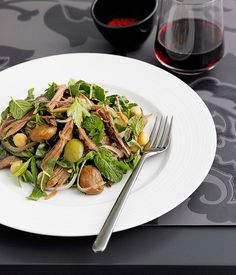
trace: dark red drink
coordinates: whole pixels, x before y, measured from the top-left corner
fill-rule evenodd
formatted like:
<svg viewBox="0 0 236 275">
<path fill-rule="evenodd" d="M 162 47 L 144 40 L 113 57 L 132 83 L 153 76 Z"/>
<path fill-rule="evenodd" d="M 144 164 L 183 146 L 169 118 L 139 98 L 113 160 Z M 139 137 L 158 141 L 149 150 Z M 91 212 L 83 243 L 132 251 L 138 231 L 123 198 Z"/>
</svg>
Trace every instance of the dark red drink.
<svg viewBox="0 0 236 275">
<path fill-rule="evenodd" d="M 224 46 L 223 31 L 216 25 L 208 21 L 200 19 L 180 19 L 162 26 L 157 35 L 155 43 L 155 52 L 158 59 L 161 63 L 170 68 L 180 72 L 187 73 L 199 72 L 203 71 L 207 68 L 211 69 L 222 57 L 224 53 Z"/>
</svg>

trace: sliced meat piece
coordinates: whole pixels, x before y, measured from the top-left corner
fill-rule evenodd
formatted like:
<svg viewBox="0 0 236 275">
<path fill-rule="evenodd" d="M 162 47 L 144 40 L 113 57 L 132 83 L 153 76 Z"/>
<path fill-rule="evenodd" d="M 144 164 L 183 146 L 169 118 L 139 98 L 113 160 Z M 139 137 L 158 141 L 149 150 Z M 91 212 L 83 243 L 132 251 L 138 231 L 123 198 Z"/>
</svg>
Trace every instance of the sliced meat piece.
<svg viewBox="0 0 236 275">
<path fill-rule="evenodd" d="M 79 93 L 79 97 L 82 101 L 84 103 L 90 106 L 91 107 L 94 105 L 91 100 L 84 95 L 85 94 Z"/>
<path fill-rule="evenodd" d="M 47 115 L 49 116 L 42 116 L 42 117 L 48 124 L 52 124 L 53 126 L 57 126 L 56 116 L 55 118 L 55 116 L 51 116 Z"/>
<path fill-rule="evenodd" d="M 113 152 L 114 153 L 120 158 L 124 157 L 124 152 L 118 148 L 114 146 L 108 145 L 105 145 L 101 146 Z"/>
<path fill-rule="evenodd" d="M 6 136 L 5 134 L 4 138 L 5 139 L 11 136 L 16 133 L 22 128 L 23 128 L 28 121 L 29 121 L 32 116 L 33 113 L 31 112 L 27 114 L 21 119 L 19 120 L 14 120 L 14 122 L 13 122 L 4 129 L 4 132 L 6 132 Z"/>
<path fill-rule="evenodd" d="M 48 161 L 53 158 L 58 159 L 63 151 L 64 148 L 66 144 L 72 137 L 72 133 L 74 124 L 72 118 L 71 120 L 67 122 L 63 129 L 59 134 L 60 139 L 57 142 L 51 150 L 47 153 L 42 162 L 42 168 L 43 170 L 45 166 Z"/>
<path fill-rule="evenodd" d="M 119 134 L 115 126 L 112 118 L 109 111 L 105 106 L 102 106 L 98 109 L 97 109 L 96 113 L 100 116 L 104 123 L 108 134 L 111 139 L 115 141 L 119 148 L 120 147 L 121 147 L 126 157 L 129 157 L 130 153 L 131 153 L 128 147 L 129 146 L 126 146 Z"/>
<path fill-rule="evenodd" d="M 107 136 L 109 135 L 104 134 L 101 140 L 101 144 L 104 145 L 111 145 L 111 142 L 109 137 Z"/>
<path fill-rule="evenodd" d="M 80 140 L 82 140 L 83 141 L 85 146 L 86 146 L 86 148 L 90 150 L 97 151 L 98 149 L 96 145 L 90 138 L 82 127 L 78 128 L 78 129 Z"/>
<path fill-rule="evenodd" d="M 46 104 L 46 108 L 47 107 L 49 111 L 51 111 L 57 106 L 58 102 L 59 101 L 61 100 L 63 96 L 65 91 L 67 90 L 67 86 L 63 84 L 64 85 L 60 85 L 57 90 L 54 96 L 51 101 Z"/>
<path fill-rule="evenodd" d="M 2 169 L 10 166 L 14 161 L 15 161 L 20 159 L 15 156 L 9 156 L 1 160 L 0 161 L 0 169 Z"/>
<path fill-rule="evenodd" d="M 29 143 L 24 146 L 18 147 L 13 146 L 7 141 L 3 141 L 2 144 L 5 148 L 14 153 L 18 153 L 23 151 L 27 149 L 28 148 L 35 146 L 37 143 L 38 142 L 33 142 Z"/>
<path fill-rule="evenodd" d="M 0 135 L 2 135 L 2 134 L 6 127 L 7 127 L 15 121 L 16 120 L 12 117 L 9 117 L 5 120 L 4 120 L 0 126 Z"/>
<path fill-rule="evenodd" d="M 51 176 L 46 184 L 46 187 L 49 188 L 56 187 L 56 188 L 61 186 L 66 183 L 70 176 L 70 174 L 67 170 L 67 169 L 57 166 L 56 167 L 53 172 L 52 176 Z"/>
</svg>

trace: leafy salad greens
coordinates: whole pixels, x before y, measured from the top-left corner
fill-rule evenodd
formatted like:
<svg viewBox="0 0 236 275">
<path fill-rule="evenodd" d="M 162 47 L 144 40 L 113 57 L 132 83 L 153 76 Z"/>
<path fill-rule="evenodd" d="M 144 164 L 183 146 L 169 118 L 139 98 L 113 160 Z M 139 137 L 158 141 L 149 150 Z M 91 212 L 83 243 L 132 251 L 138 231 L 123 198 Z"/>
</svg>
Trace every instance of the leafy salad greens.
<svg viewBox="0 0 236 275">
<path fill-rule="evenodd" d="M 148 116 L 145 116 L 140 106 L 135 103 L 131 103 L 126 97 L 118 95 L 110 95 L 100 86 L 83 81 L 69 80 L 68 85 L 59 85 L 54 82 L 39 96 L 35 97 L 33 88 L 29 90 L 26 99 L 19 99 L 11 98 L 9 105 L 1 114 L 0 135 L 0 169 L 8 167 L 20 186 L 22 181 L 32 184 L 33 188 L 32 192 L 27 198 L 31 200 L 37 200 L 42 197 L 47 199 L 53 196 L 58 192 L 74 187 L 84 194 L 96 195 L 104 191 L 104 187 L 119 182 L 127 171 L 134 169 L 140 158 L 142 151 L 149 141 L 148 135 L 143 131 L 148 121 Z"/>
</svg>

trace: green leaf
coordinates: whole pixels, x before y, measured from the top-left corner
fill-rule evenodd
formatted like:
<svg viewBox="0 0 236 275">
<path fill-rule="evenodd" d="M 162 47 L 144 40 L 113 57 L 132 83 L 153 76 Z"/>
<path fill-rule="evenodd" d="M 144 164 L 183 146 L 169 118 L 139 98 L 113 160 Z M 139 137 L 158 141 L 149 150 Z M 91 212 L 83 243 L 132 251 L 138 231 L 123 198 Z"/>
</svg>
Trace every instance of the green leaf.
<svg viewBox="0 0 236 275">
<path fill-rule="evenodd" d="M 1 121 L 2 123 L 5 119 L 6 120 L 7 117 L 10 111 L 10 109 L 8 106 L 1 114 Z"/>
<path fill-rule="evenodd" d="M 10 111 L 12 115 L 15 119 L 20 119 L 29 112 L 33 108 L 33 104 L 32 103 L 25 100 L 16 100 L 12 98 L 12 99 L 9 104 L 10 110 Z"/>
<path fill-rule="evenodd" d="M 25 162 L 24 162 L 20 168 L 12 175 L 15 177 L 19 177 L 25 173 L 25 172 L 28 168 L 31 161 L 31 158 L 29 159 Z"/>
<path fill-rule="evenodd" d="M 121 168 L 116 165 L 117 161 L 117 157 L 110 151 L 105 148 L 100 148 L 95 157 L 94 160 L 96 166 L 104 177 L 112 182 L 118 182 L 122 179 L 123 175 L 123 172 Z"/>
<path fill-rule="evenodd" d="M 93 97 L 94 97 L 98 100 L 103 102 L 106 98 L 106 91 L 102 88 L 96 85 L 93 85 L 92 88 L 93 93 Z"/>
<path fill-rule="evenodd" d="M 129 164 L 123 161 L 117 161 L 116 164 L 116 166 L 120 168 L 121 170 L 122 168 L 123 173 L 127 173 L 128 170 L 131 170 L 130 166 L 128 165 Z"/>
<path fill-rule="evenodd" d="M 89 160 L 93 160 L 96 155 L 97 154 L 93 151 L 91 151 L 84 156 L 85 157 L 80 158 L 80 159 L 77 163 L 77 167 L 82 163 L 85 161 Z"/>
<path fill-rule="evenodd" d="M 104 134 L 105 128 L 103 123 L 101 119 L 98 117 L 94 115 L 89 116 L 91 117 L 86 117 L 83 123 L 83 126 L 85 129 L 89 134 L 89 135 L 96 144 L 99 144 Z"/>
<path fill-rule="evenodd" d="M 53 159 L 48 160 L 44 168 L 42 177 L 40 181 L 40 189 L 43 190 L 44 190 L 46 182 L 47 182 L 49 178 L 52 174 L 56 163 L 57 161 L 57 159 L 55 158 L 51 158 Z"/>
<path fill-rule="evenodd" d="M 108 106 L 113 107 L 115 104 L 117 95 L 109 95 L 111 96 L 107 96 L 105 101 L 105 105 L 110 105 Z"/>
<path fill-rule="evenodd" d="M 34 93 L 33 95 L 34 91 L 34 88 L 32 88 L 28 90 L 28 95 L 25 100 L 29 101 L 27 100 L 31 101 L 29 100 L 34 100 Z"/>
<path fill-rule="evenodd" d="M 76 83 L 79 85 L 79 89 L 84 92 L 87 96 L 89 95 L 90 91 L 91 84 L 86 82 L 82 80 L 80 80 Z"/>
<path fill-rule="evenodd" d="M 67 169 L 71 169 L 75 166 L 72 165 L 74 164 L 64 159 L 60 159 L 62 160 L 59 160 L 55 163 L 58 165 L 63 168 Z"/>
<path fill-rule="evenodd" d="M 84 103 L 77 97 L 76 96 L 75 100 L 68 110 L 67 113 L 67 115 L 72 117 L 74 121 L 74 122 L 78 128 L 80 127 L 83 120 L 86 116 L 90 116 L 89 110 L 89 106 Z"/>
<path fill-rule="evenodd" d="M 21 179 L 25 182 L 29 183 L 33 183 L 34 180 L 33 177 L 32 173 L 28 170 L 24 171 L 26 172 L 21 176 Z"/>
<path fill-rule="evenodd" d="M 123 132 L 127 127 L 121 125 L 116 123 L 115 126 L 119 133 Z"/>
<path fill-rule="evenodd" d="M 78 96 L 80 88 L 80 87 L 79 83 L 75 80 L 74 79 L 70 79 L 68 83 L 68 87 L 70 92 L 73 97 L 74 97 Z"/>
<path fill-rule="evenodd" d="M 43 118 L 37 113 L 35 116 L 35 121 L 37 125 L 37 126 L 44 125 L 45 125 L 45 122 Z"/>
<path fill-rule="evenodd" d="M 131 129 L 135 137 L 139 135 L 143 130 L 144 126 L 142 118 L 138 116 L 133 116 L 130 120 L 129 122 L 130 124 Z"/>
<path fill-rule="evenodd" d="M 33 154 L 29 149 L 26 150 L 18 153 L 14 153 L 15 156 L 25 158 L 30 158 L 34 155 Z"/>
<path fill-rule="evenodd" d="M 68 82 L 67 86 L 69 87 L 75 85 L 77 81 L 74 79 L 70 79 Z"/>
<path fill-rule="evenodd" d="M 2 143 L 0 146 L 0 160 L 4 159 L 5 158 L 10 155 L 6 149 L 2 146 Z"/>
<path fill-rule="evenodd" d="M 33 200 L 36 201 L 42 197 L 46 195 L 46 193 L 40 189 L 41 188 L 37 185 L 36 184 L 31 194 L 27 197 L 29 200 Z"/>
<path fill-rule="evenodd" d="M 132 139 L 128 142 L 127 143 L 129 147 L 132 147 L 133 146 L 142 151 L 143 149 L 137 141 L 133 139 Z"/>
<path fill-rule="evenodd" d="M 38 170 L 36 164 L 35 158 L 33 157 L 30 164 L 31 172 L 32 176 L 32 180 L 31 182 L 36 184 L 37 182 Z"/>
<path fill-rule="evenodd" d="M 50 100 L 54 97 L 55 93 L 56 89 L 57 91 L 58 86 L 54 81 L 45 91 L 44 96 L 48 99 Z"/>
<path fill-rule="evenodd" d="M 40 143 L 37 148 L 35 153 L 35 157 L 38 158 L 44 158 L 48 151 L 46 148 L 46 144 L 44 143 Z"/>
<path fill-rule="evenodd" d="M 137 154 L 131 154 L 128 160 L 127 161 L 127 162 L 131 169 L 134 169 L 138 163 L 141 157 L 139 153 L 135 153 Z"/>
</svg>

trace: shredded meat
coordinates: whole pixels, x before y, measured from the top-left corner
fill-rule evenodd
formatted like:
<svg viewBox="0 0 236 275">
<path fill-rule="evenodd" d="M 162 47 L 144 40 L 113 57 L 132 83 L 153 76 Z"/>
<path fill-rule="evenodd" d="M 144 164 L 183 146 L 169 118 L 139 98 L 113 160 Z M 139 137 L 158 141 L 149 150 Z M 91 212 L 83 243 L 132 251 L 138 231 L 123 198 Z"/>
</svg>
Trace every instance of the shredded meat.
<svg viewBox="0 0 236 275">
<path fill-rule="evenodd" d="M 70 173 L 64 168 L 57 166 L 54 170 L 52 175 L 49 179 L 46 185 L 47 188 L 51 188 L 55 186 L 56 186 L 56 188 L 61 186 L 69 179 L 70 175 Z"/>
<path fill-rule="evenodd" d="M 0 169 L 6 168 L 7 167 L 11 165 L 14 161 L 18 160 L 20 159 L 15 156 L 9 156 L 1 160 L 0 161 Z"/>
<path fill-rule="evenodd" d="M 130 153 L 129 147 L 125 145 L 122 139 L 119 134 L 119 133 L 115 127 L 113 120 L 110 114 L 108 109 L 104 106 L 99 107 L 96 112 L 98 116 L 102 119 L 105 125 L 107 132 L 108 133 L 110 138 L 115 141 L 116 144 L 123 150 L 126 157 L 129 157 Z"/>
<path fill-rule="evenodd" d="M 6 132 L 6 136 L 5 134 L 4 138 L 5 139 L 11 136 L 17 132 L 22 128 L 23 128 L 28 121 L 29 121 L 32 116 L 32 112 L 31 112 L 27 114 L 21 119 L 19 120 L 14 120 L 14 122 L 13 122 L 4 129 L 4 132 Z"/>
<path fill-rule="evenodd" d="M 55 116 L 51 116 L 47 115 L 49 116 L 42 116 L 42 117 L 48 124 L 52 124 L 53 126 L 57 126 L 56 117 Z"/>
<path fill-rule="evenodd" d="M 46 104 L 46 107 L 51 111 L 57 106 L 58 102 L 59 101 L 60 101 L 63 96 L 65 91 L 66 91 L 67 87 L 66 85 L 60 85 L 57 90 L 54 96 L 51 101 Z"/>
<path fill-rule="evenodd" d="M 16 120 L 12 117 L 9 117 L 4 121 L 3 122 L 0 126 L 0 134 L 1 136 L 5 128 L 14 122 Z"/>
<path fill-rule="evenodd" d="M 97 151 L 98 149 L 96 145 L 94 143 L 86 133 L 84 129 L 81 126 L 79 129 L 78 127 L 79 136 L 82 141 L 84 141 L 85 146 L 90 150 Z"/>
<path fill-rule="evenodd" d="M 4 142 L 3 140 L 2 144 L 5 148 L 14 153 L 18 153 L 23 151 L 27 149 L 28 148 L 35 146 L 37 143 L 38 142 L 33 142 L 29 143 L 24 146 L 18 147 L 12 146 L 8 141 Z"/>
<path fill-rule="evenodd" d="M 101 140 L 101 144 L 104 145 L 111 145 L 111 142 L 109 138 L 106 134 L 104 134 Z"/>
<path fill-rule="evenodd" d="M 101 146 L 111 151 L 116 154 L 119 158 L 123 158 L 124 156 L 124 152 L 115 146 L 109 145 L 105 145 Z"/>
<path fill-rule="evenodd" d="M 62 153 L 65 146 L 68 141 L 71 140 L 72 136 L 72 133 L 74 124 L 72 118 L 71 120 L 67 122 L 63 129 L 59 134 L 60 139 L 57 142 L 51 150 L 47 153 L 42 162 L 42 168 L 44 169 L 45 166 L 48 161 L 53 158 L 58 159 L 61 154 Z"/>
<path fill-rule="evenodd" d="M 79 96 L 79 97 L 83 102 L 91 107 L 94 105 L 91 100 L 84 95 L 85 94 L 80 93 Z"/>
</svg>

